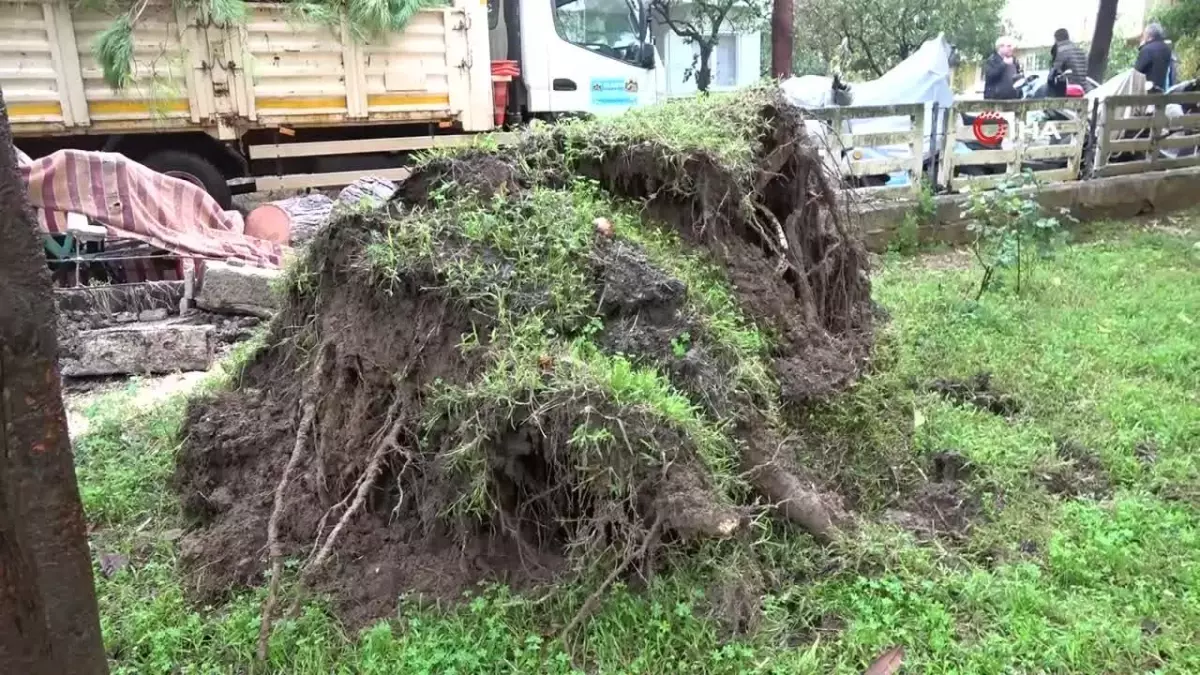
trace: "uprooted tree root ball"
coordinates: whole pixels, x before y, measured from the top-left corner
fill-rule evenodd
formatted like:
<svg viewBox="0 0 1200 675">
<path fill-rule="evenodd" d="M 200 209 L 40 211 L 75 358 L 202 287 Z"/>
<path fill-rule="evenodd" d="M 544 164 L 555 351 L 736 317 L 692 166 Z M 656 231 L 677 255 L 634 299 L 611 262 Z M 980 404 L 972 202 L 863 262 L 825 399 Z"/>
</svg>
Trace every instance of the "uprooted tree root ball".
<svg viewBox="0 0 1200 675">
<path fill-rule="evenodd" d="M 299 559 L 296 588 L 332 592 L 351 624 L 387 614 L 403 592 L 456 597 L 463 588 L 490 577 L 519 585 L 604 566 L 614 574 L 713 539 L 737 538 L 755 518 L 771 513 L 826 541 L 852 523 L 839 501 L 800 462 L 792 411 L 839 389 L 855 378 L 871 346 L 871 313 L 865 249 L 838 210 L 837 197 L 797 111 L 768 89 L 643 109 L 612 120 L 567 123 L 533 130 L 517 149 L 462 151 L 426 158 L 387 209 L 341 212 L 289 273 L 285 306 L 235 389 L 193 403 L 176 479 L 187 512 L 198 525 L 185 540 L 184 559 L 201 594 L 221 593 L 235 583 L 261 583 L 269 568 L 273 604 L 286 558 Z"/>
</svg>

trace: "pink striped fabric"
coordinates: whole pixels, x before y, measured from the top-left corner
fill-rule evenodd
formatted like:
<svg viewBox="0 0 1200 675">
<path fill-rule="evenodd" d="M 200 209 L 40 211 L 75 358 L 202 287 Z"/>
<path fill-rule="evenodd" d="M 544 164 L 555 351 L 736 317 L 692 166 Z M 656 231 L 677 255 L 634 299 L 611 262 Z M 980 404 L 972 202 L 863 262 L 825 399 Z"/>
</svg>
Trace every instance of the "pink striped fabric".
<svg viewBox="0 0 1200 675">
<path fill-rule="evenodd" d="M 41 226 L 48 233 L 66 232 L 68 212 L 80 213 L 107 228 L 109 238 L 135 239 L 185 258 L 218 259 L 239 259 L 250 265 L 268 268 L 279 268 L 287 248 L 274 243 L 242 234 L 236 227 L 236 222 L 203 190 L 190 183 L 155 172 L 119 154 L 70 150 L 62 150 L 42 158 L 21 163 L 20 169 Z"/>
</svg>

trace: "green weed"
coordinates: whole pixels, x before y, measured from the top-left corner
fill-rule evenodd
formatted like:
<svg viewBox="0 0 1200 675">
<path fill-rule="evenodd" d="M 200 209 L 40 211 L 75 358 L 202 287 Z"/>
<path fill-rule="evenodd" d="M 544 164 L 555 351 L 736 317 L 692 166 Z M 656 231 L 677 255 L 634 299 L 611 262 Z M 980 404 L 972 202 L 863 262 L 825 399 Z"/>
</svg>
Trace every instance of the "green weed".
<svg viewBox="0 0 1200 675">
<path fill-rule="evenodd" d="M 1023 174 L 1006 179 L 990 190 L 979 190 L 969 193 L 964 215 L 968 218 L 968 229 L 974 236 L 970 246 L 983 272 L 975 298 L 979 299 L 984 292 L 1003 283 L 998 271 L 1009 269 L 1015 270 L 1015 289 L 1018 294 L 1022 291 L 1022 275 L 1028 276 L 1033 262 L 1040 257 L 1047 257 L 1053 245 L 1061 242 L 1061 224 L 1058 216 L 1047 216 L 1035 197 L 1039 184 L 1032 171 L 1026 170 Z M 1059 216 L 1069 220 L 1070 216 L 1068 209 L 1061 209 Z"/>
<path fill-rule="evenodd" d="M 936 215 L 936 204 L 933 188 L 928 180 L 922 180 L 921 189 L 915 202 L 910 209 L 904 215 L 901 222 L 889 243 L 889 251 L 902 256 L 910 256 L 919 253 L 922 247 L 921 236 L 921 229 L 934 223 Z"/>
<path fill-rule="evenodd" d="M 625 147 L 649 143 L 661 148 L 665 157 L 686 157 L 693 153 L 705 153 L 739 179 L 748 179 L 754 168 L 754 158 L 760 148 L 760 138 L 770 123 L 758 113 L 776 94 L 771 86 L 759 85 L 735 92 L 714 94 L 634 109 L 620 116 L 564 121 L 552 127 L 542 127 L 540 133 L 561 133 L 570 153 L 600 156 L 604 148 Z"/>
</svg>

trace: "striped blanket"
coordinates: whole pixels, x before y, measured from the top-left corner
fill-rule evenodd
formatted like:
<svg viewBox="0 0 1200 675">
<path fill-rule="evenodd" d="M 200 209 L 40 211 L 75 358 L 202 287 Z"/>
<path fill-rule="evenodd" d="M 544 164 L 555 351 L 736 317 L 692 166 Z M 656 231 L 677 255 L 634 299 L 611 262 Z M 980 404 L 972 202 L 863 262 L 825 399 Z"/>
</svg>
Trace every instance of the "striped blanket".
<svg viewBox="0 0 1200 675">
<path fill-rule="evenodd" d="M 20 170 L 42 229 L 51 234 L 66 233 L 68 212 L 83 214 L 93 222 L 106 226 L 108 238 L 137 240 L 184 258 L 225 260 L 238 259 L 252 266 L 274 268 L 281 266 L 286 247 L 242 234 L 236 213 L 227 213 L 202 189 L 185 181 L 163 175 L 115 153 L 62 150 L 33 161 L 18 151 Z"/>
</svg>

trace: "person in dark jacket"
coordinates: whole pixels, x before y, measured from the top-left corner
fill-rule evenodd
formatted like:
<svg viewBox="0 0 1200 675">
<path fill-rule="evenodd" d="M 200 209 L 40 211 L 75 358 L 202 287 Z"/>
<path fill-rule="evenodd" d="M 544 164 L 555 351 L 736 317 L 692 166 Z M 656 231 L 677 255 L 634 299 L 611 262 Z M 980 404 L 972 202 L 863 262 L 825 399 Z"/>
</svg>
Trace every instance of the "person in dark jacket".
<svg viewBox="0 0 1200 675">
<path fill-rule="evenodd" d="M 1060 28 L 1054 32 L 1055 45 L 1051 49 L 1052 67 L 1060 73 L 1067 73 L 1066 78 L 1069 83 L 1076 84 L 1084 87 L 1085 91 L 1092 89 L 1087 80 L 1088 70 L 1088 58 L 1083 49 L 1071 41 L 1067 30 Z"/>
<path fill-rule="evenodd" d="M 1156 23 L 1151 23 L 1145 29 L 1135 64 L 1134 69 L 1146 76 L 1148 82 L 1154 86 L 1155 90 L 1161 92 L 1166 90 L 1168 79 L 1172 69 L 1172 46 L 1166 41 L 1162 27 Z"/>
<path fill-rule="evenodd" d="M 996 42 L 996 50 L 986 61 L 984 67 L 984 98 L 992 100 L 1004 100 L 1021 98 L 1014 86 L 1014 82 L 1021 76 L 1022 71 L 1013 54 L 1015 44 L 1011 37 L 1000 37 Z"/>
</svg>

